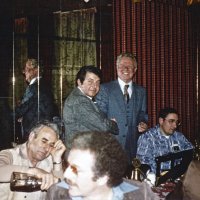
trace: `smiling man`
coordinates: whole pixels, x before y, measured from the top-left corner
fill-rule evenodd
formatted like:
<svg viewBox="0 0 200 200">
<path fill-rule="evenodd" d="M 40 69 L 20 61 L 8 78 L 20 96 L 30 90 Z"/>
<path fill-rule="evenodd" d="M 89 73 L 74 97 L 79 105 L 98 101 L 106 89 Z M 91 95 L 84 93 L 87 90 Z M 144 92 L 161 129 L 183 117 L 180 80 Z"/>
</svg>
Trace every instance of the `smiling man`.
<svg viewBox="0 0 200 200">
<path fill-rule="evenodd" d="M 193 145 L 188 141 L 184 135 L 176 130 L 180 124 L 177 111 L 173 108 L 165 108 L 160 110 L 159 115 L 159 124 L 158 124 L 154 127 L 150 129 L 145 133 L 140 136 L 138 140 L 137 154 L 137 158 L 139 158 L 142 163 L 142 164 L 146 164 L 149 165 L 151 171 L 155 174 L 156 172 L 156 163 L 155 159 L 156 157 L 165 155 L 170 153 L 174 153 L 186 150 L 193 149 Z M 163 162 L 161 166 L 161 172 L 163 171 L 167 171 L 171 169 L 171 162 L 167 161 L 169 162 Z M 185 169 L 176 170 L 179 171 L 175 176 L 179 177 L 181 174 L 178 173 L 184 173 L 188 167 L 181 166 Z M 189 158 L 189 155 L 187 165 L 189 165 L 189 163 L 192 158 L 192 153 Z M 180 161 L 177 161 L 177 166 L 179 162 Z"/>
<path fill-rule="evenodd" d="M 105 113 L 108 118 L 115 118 L 119 128 L 119 133 L 116 137 L 123 147 L 127 154 L 129 161 L 130 165 L 132 160 L 136 155 L 137 145 L 137 140 L 139 136 L 139 132 L 144 132 L 147 128 L 147 123 L 148 119 L 147 112 L 147 104 L 146 89 L 133 81 L 134 77 L 135 77 L 138 66 L 136 59 L 132 54 L 128 53 L 121 53 L 117 58 L 116 64 L 117 76 L 118 76 L 117 80 L 106 83 L 101 84 L 100 91 L 97 95 L 97 103 L 100 109 Z"/>
<path fill-rule="evenodd" d="M 77 74 L 76 79 L 76 83 L 77 87 L 73 89 L 73 90 L 67 98 L 64 105 L 63 116 L 65 128 L 66 143 L 68 144 L 73 135 L 74 134 L 81 131 L 108 131 L 114 134 L 118 134 L 118 128 L 117 124 L 114 119 L 109 119 L 105 117 L 105 116 L 99 109 L 94 101 L 94 97 L 96 96 L 99 91 L 101 78 L 101 70 L 94 66 L 83 66 Z"/>
<path fill-rule="evenodd" d="M 46 200 L 117 200 L 155 200 L 159 199 L 151 190 L 149 186 L 144 182 L 133 181 L 122 178 L 126 170 L 127 162 L 127 158 L 125 153 L 120 144 L 112 134 L 103 132 L 82 132 L 75 135 L 70 146 L 70 151 L 67 158 L 68 166 L 64 173 L 65 181 L 53 185 L 48 189 Z"/>
<path fill-rule="evenodd" d="M 48 121 L 41 121 L 35 126 L 31 129 L 29 137 L 27 142 L 23 144 L 17 146 L 16 148 L 4 150 L 0 152 L 0 196 L 2 200 L 13 199 L 21 199 L 36 200 L 34 199 L 43 200 L 46 194 L 45 190 L 47 190 L 53 183 L 58 182 L 59 178 L 63 178 L 62 161 L 62 156 L 66 148 L 62 141 L 59 138 L 59 130 L 56 124 L 52 122 Z M 26 173 L 34 175 L 38 178 L 42 178 L 41 191 L 31 192 L 21 192 L 11 191 L 9 181 L 10 181 L 12 172 L 19 172 Z"/>
</svg>

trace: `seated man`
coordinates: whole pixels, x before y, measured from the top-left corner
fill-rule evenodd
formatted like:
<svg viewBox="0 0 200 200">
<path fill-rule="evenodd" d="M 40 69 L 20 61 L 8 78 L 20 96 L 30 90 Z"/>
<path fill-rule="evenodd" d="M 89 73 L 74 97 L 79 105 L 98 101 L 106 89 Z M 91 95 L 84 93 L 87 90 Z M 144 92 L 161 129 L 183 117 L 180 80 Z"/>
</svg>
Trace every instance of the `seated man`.
<svg viewBox="0 0 200 200">
<path fill-rule="evenodd" d="M 71 199 L 88 200 L 135 200 L 153 200 L 160 199 L 151 190 L 147 183 L 122 179 L 126 170 L 127 164 L 127 158 L 125 153 L 120 144 L 112 134 L 101 132 L 80 132 L 73 138 L 68 156 L 68 166 L 64 173 L 65 181 L 53 185 L 48 189 L 46 200 L 67 200 Z"/>
<path fill-rule="evenodd" d="M 14 199 L 23 199 L 25 198 L 29 200 L 41 200 L 45 199 L 46 192 L 44 190 L 47 190 L 53 183 L 58 182 L 59 178 L 63 178 L 62 163 L 62 156 L 66 148 L 65 146 L 59 138 L 59 132 L 57 124 L 47 121 L 42 121 L 32 128 L 27 142 L 23 144 L 19 145 L 12 149 L 2 150 L 0 153 L 0 194 L 1 200 Z M 13 172 L 19 172 L 26 173 L 34 175 L 38 178 L 42 179 L 41 188 L 43 191 L 29 192 L 21 192 L 11 191 L 9 183 Z"/>
<path fill-rule="evenodd" d="M 151 172 L 156 173 L 156 168 L 157 168 L 155 159 L 156 157 L 166 155 L 166 154 L 178 152 L 186 150 L 193 149 L 193 145 L 186 139 L 184 135 L 176 130 L 180 123 L 178 119 L 178 114 L 176 110 L 172 108 L 165 108 L 160 110 L 159 117 L 159 124 L 154 127 L 150 129 L 145 133 L 140 136 L 138 140 L 137 154 L 137 158 L 139 158 L 142 164 L 147 164 L 150 168 Z M 180 160 L 175 160 L 175 165 L 177 165 L 175 169 L 175 173 L 171 171 L 170 173 L 174 175 L 171 178 L 175 179 L 180 176 L 186 171 L 189 164 L 192 159 L 192 150 L 190 154 L 191 155 L 187 155 L 187 160 L 188 161 L 184 160 L 181 166 Z M 171 165 L 170 161 L 161 163 L 161 171 L 166 171 L 170 170 Z"/>
</svg>

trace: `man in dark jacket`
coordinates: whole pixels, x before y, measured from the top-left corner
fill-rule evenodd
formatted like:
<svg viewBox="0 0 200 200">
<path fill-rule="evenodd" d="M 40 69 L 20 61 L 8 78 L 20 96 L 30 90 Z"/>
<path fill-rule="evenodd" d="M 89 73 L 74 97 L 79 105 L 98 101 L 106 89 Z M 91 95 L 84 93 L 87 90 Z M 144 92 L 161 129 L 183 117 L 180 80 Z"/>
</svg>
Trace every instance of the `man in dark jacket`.
<svg viewBox="0 0 200 200">
<path fill-rule="evenodd" d="M 42 66 L 39 66 L 37 60 L 35 59 L 27 59 L 26 64 L 23 72 L 27 83 L 29 84 L 27 87 L 23 97 L 20 104 L 16 107 L 15 112 L 16 117 L 17 121 L 21 123 L 22 135 L 22 142 L 27 140 L 28 138 L 28 134 L 30 130 L 38 121 L 46 119 L 47 120 L 52 120 L 55 114 L 55 106 L 52 93 L 41 76 L 39 75 L 42 71 Z"/>
<path fill-rule="evenodd" d="M 128 180 L 123 179 L 123 176 L 126 170 L 127 164 L 127 157 L 122 147 L 115 137 L 112 134 L 104 132 L 81 132 L 75 135 L 70 145 L 70 149 L 67 160 L 68 162 L 68 166 L 64 173 L 65 181 L 52 185 L 50 189 L 48 190 L 46 199 L 51 200 L 77 199 L 82 200 L 90 199 L 95 200 L 135 200 L 133 199 L 142 200 L 155 200 L 159 199 L 151 190 L 147 183 Z"/>
</svg>

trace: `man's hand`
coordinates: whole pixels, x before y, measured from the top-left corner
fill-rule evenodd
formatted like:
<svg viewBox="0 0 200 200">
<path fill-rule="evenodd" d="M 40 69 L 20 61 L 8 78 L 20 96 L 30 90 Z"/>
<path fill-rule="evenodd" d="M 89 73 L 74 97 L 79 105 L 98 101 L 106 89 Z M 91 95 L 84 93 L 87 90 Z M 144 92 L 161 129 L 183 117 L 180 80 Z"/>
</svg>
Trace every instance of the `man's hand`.
<svg viewBox="0 0 200 200">
<path fill-rule="evenodd" d="M 46 190 L 53 184 L 58 182 L 59 180 L 60 179 L 56 177 L 51 173 L 49 173 L 44 170 L 37 168 L 29 168 L 28 173 L 33 175 L 37 177 L 39 180 L 40 178 L 42 182 L 41 185 L 41 190 Z"/>
<path fill-rule="evenodd" d="M 16 120 L 21 123 L 23 119 L 23 117 L 19 118 Z"/>
<path fill-rule="evenodd" d="M 66 149 L 66 147 L 61 140 L 58 140 L 55 144 L 53 150 L 52 148 L 51 154 L 53 158 L 53 161 L 57 163 L 60 163 L 62 159 L 62 156 Z"/>
<path fill-rule="evenodd" d="M 147 123 L 144 122 L 140 122 L 138 125 L 138 132 L 143 133 L 141 132 L 145 132 L 148 128 L 148 127 Z"/>
</svg>

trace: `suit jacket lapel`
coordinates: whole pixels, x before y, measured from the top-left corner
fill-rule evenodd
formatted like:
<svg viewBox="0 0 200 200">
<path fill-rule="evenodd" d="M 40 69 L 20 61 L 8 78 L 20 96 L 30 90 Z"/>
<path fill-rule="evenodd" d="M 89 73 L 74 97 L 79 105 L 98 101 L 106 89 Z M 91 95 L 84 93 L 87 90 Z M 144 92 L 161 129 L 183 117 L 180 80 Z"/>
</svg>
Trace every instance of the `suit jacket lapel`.
<svg viewBox="0 0 200 200">
<path fill-rule="evenodd" d="M 139 103 L 140 95 L 140 91 L 136 89 L 135 84 L 136 83 L 133 83 L 132 88 L 132 93 L 131 100 L 132 98 L 131 102 L 133 102 L 133 110 L 135 110 L 135 107 L 136 109 Z"/>
<path fill-rule="evenodd" d="M 121 109 L 122 107 L 125 113 L 125 103 L 123 94 L 119 84 L 117 80 L 115 82 L 114 80 L 113 88 L 111 88 L 113 91 L 114 96 L 116 100 L 120 106 Z"/>
</svg>

